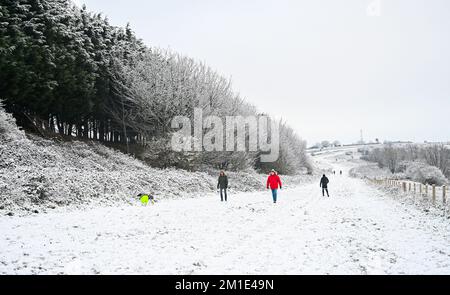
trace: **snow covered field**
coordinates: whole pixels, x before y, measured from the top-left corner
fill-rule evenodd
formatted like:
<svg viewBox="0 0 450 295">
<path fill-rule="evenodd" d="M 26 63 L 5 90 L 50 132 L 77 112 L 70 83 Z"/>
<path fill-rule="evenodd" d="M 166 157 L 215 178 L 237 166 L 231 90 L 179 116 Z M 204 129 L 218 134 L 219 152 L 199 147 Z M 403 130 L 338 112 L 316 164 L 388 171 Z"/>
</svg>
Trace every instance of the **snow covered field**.
<svg viewBox="0 0 450 295">
<path fill-rule="evenodd" d="M 331 198 L 322 198 L 319 182 L 281 191 L 278 204 L 272 204 L 270 192 L 230 194 L 228 203 L 221 203 L 218 195 L 209 195 L 187 200 L 165 200 L 147 208 L 127 206 L 115 208 L 102 208 L 66 213 L 53 213 L 24 217 L 0 217 L 0 274 L 285 274 L 450 274 L 450 229 L 448 219 L 427 214 L 415 207 L 403 205 L 384 192 L 358 179 L 348 177 L 345 169 L 344 176 L 330 176 L 330 188 Z"/>
</svg>

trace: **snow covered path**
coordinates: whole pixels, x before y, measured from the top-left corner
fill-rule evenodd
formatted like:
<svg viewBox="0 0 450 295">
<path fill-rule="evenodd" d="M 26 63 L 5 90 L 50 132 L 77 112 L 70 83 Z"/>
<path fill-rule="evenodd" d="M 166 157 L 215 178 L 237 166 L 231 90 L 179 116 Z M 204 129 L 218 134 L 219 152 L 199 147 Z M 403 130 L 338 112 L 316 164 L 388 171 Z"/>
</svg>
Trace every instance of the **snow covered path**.
<svg viewBox="0 0 450 295">
<path fill-rule="evenodd" d="M 450 223 L 441 218 L 428 215 L 415 208 L 403 205 L 363 181 L 345 176 L 330 176 L 330 198 L 322 198 L 319 183 L 281 191 L 278 204 L 272 204 L 270 192 L 231 195 L 229 203 L 221 203 L 217 195 L 186 200 L 168 200 L 147 208 L 137 207 L 105 208 L 95 209 L 85 212 L 55 213 L 25 217 L 0 217 L 0 274 L 174 274 L 412 274 L 450 274 Z"/>
</svg>

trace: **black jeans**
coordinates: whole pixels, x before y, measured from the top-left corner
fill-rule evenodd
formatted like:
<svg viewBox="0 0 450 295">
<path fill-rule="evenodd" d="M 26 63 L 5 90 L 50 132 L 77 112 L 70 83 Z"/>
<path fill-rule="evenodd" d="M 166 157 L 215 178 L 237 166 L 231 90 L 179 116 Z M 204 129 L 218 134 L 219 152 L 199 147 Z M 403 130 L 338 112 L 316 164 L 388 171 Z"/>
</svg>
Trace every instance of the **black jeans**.
<svg viewBox="0 0 450 295">
<path fill-rule="evenodd" d="M 220 188 L 220 191 L 221 201 L 224 201 L 224 197 L 225 197 L 225 201 L 227 201 L 227 188 Z"/>
<path fill-rule="evenodd" d="M 324 197 L 325 195 L 325 191 L 326 191 L 328 198 L 329 196 L 328 188 L 326 187 L 322 187 L 322 193 Z"/>
</svg>

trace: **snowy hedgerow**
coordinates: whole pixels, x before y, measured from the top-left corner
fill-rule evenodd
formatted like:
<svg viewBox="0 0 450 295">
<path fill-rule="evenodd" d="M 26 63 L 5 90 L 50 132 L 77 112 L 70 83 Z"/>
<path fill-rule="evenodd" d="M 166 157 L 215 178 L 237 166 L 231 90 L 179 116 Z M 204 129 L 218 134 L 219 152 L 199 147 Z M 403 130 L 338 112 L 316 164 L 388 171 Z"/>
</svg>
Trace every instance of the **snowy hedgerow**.
<svg viewBox="0 0 450 295">
<path fill-rule="evenodd" d="M 443 185 L 447 183 L 447 180 L 440 169 L 436 167 L 429 165 L 425 163 L 416 161 L 417 162 L 412 162 L 408 165 L 406 169 L 405 174 L 411 180 L 426 184 L 430 184 Z"/>
<path fill-rule="evenodd" d="M 100 143 L 93 141 L 84 142 L 80 141 L 60 142 L 44 139 L 35 135 L 28 135 L 27 139 L 14 123 L 13 119 L 1 109 L 0 114 L 0 125 L 2 129 L 0 145 L 0 206 L 5 208 L 0 213 L 7 213 L 7 210 L 28 210 L 66 206 L 73 208 L 90 205 L 138 204 L 137 193 L 153 193 L 158 199 L 181 198 L 206 195 L 216 191 L 218 171 L 212 169 L 208 172 L 194 172 L 172 168 L 164 169 L 150 167 L 146 163 L 131 156 L 107 147 Z M 265 189 L 265 176 L 250 170 L 243 172 L 228 172 L 231 191 L 253 191 Z M 286 187 L 311 180 L 311 176 L 282 177 Z"/>
<path fill-rule="evenodd" d="M 0 101 L 0 142 L 3 142 L 15 140 L 26 140 L 26 138 L 25 133 L 21 130 L 20 130 L 16 124 L 16 122 L 12 115 L 6 112 L 3 106 L 2 101 Z"/>
</svg>

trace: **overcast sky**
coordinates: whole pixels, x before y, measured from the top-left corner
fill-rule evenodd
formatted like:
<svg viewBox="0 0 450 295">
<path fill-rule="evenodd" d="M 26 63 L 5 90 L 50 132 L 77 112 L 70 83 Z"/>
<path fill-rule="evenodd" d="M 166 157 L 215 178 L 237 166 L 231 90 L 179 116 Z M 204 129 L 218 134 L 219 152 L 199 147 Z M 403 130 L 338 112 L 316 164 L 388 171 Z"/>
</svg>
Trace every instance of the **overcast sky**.
<svg viewBox="0 0 450 295">
<path fill-rule="evenodd" d="M 256 0 L 162 0 L 158 1 L 126 0 L 77 0 L 79 4 L 85 3 L 89 10 L 106 14 L 111 24 L 123 26 L 129 21 L 135 32 L 147 45 L 170 49 L 205 62 L 224 76 L 232 78 L 235 91 L 257 106 L 259 110 L 284 119 L 310 144 L 326 139 L 353 142 L 359 140 L 361 128 L 367 141 L 376 138 L 383 140 L 450 141 L 450 1 L 446 0 Z"/>
</svg>

